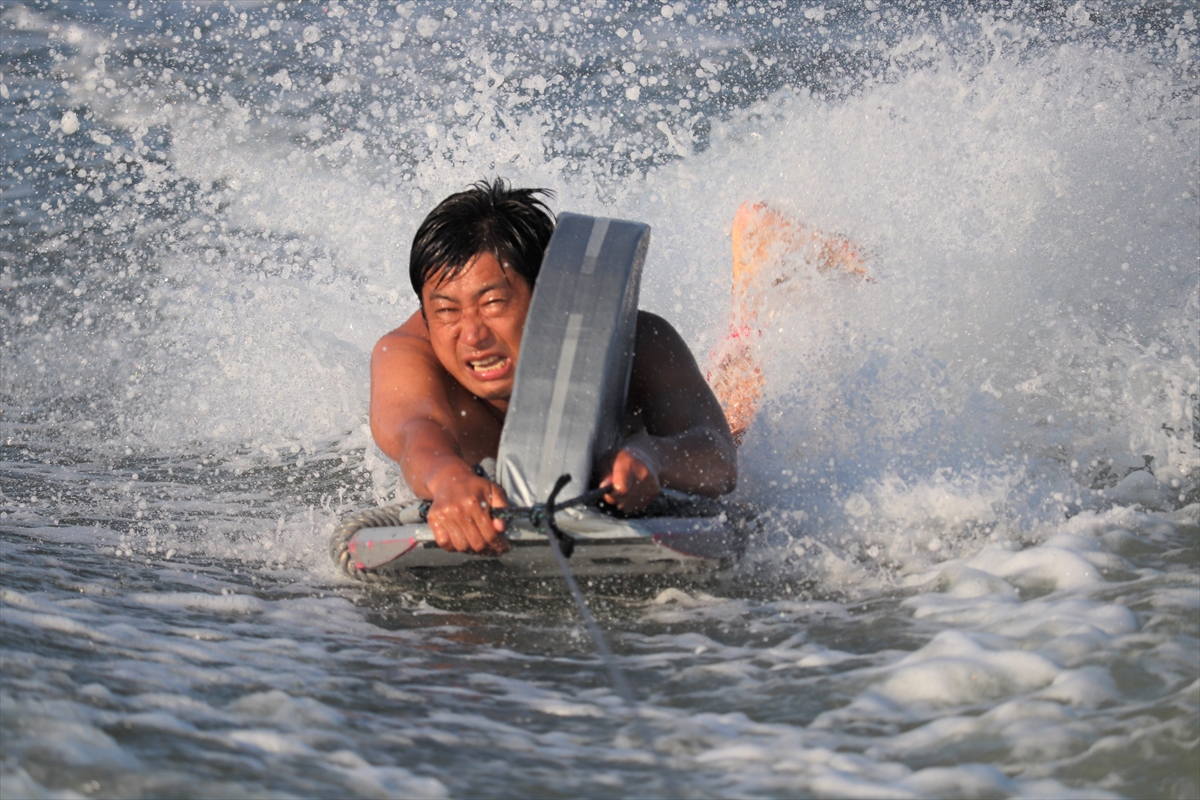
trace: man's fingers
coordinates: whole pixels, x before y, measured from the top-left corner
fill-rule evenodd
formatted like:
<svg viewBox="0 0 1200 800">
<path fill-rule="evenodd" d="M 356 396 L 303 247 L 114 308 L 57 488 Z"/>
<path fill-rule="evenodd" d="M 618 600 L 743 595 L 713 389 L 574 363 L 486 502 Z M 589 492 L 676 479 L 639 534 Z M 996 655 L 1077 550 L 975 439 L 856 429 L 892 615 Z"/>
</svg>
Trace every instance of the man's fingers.
<svg viewBox="0 0 1200 800">
<path fill-rule="evenodd" d="M 500 485 L 493 484 L 489 492 L 488 501 L 491 509 L 498 509 L 507 507 L 508 505 L 506 494 Z M 491 517 L 491 528 L 498 533 L 503 533 L 506 529 L 506 521 L 502 519 Z M 490 517 L 490 509 L 488 512 Z"/>
<path fill-rule="evenodd" d="M 607 481 L 612 488 L 612 492 L 606 497 L 606 501 L 619 506 L 631 490 L 631 484 L 636 481 L 635 465 L 639 464 L 630 453 L 622 449 L 615 457 L 609 477 Z"/>
<path fill-rule="evenodd" d="M 502 534 L 496 527 L 496 522 L 502 522 L 491 517 L 490 510 L 486 505 L 481 505 L 479 516 L 474 520 L 475 524 L 472 533 L 476 552 L 494 554 L 506 552 L 508 548 L 507 543 Z"/>
<path fill-rule="evenodd" d="M 492 523 L 492 519 L 486 498 L 469 497 L 465 499 L 462 505 L 462 518 L 469 550 L 478 553 L 485 552 L 490 549 L 491 540 L 496 536 Z"/>
<path fill-rule="evenodd" d="M 440 547 L 451 552 L 470 552 L 487 555 L 499 555 L 509 551 L 512 547 L 503 534 L 506 527 L 504 520 L 492 518 L 492 510 L 508 506 L 507 498 L 502 488 L 489 480 L 473 477 L 451 486 L 451 491 L 436 499 L 427 517 L 430 526 Z"/>
<path fill-rule="evenodd" d="M 491 510 L 508 507 L 507 498 L 502 488 L 493 483 L 489 487 L 486 501 L 480 503 L 479 509 L 481 513 L 478 525 L 480 533 L 485 543 L 486 551 L 498 555 L 508 551 L 510 547 L 503 534 L 506 528 L 505 520 L 493 517 Z"/>
<path fill-rule="evenodd" d="M 598 488 L 609 490 L 604 496 L 605 503 L 606 502 L 612 503 L 611 498 L 613 496 L 612 485 L 612 478 L 611 473 L 601 481 Z"/>
<path fill-rule="evenodd" d="M 503 488 L 497 484 L 492 483 L 490 487 L 488 500 L 492 508 L 500 508 L 507 507 L 508 503 L 507 497 Z"/>
<path fill-rule="evenodd" d="M 453 552 L 498 553 L 506 552 L 509 548 L 508 543 L 500 533 L 483 523 L 485 527 L 481 529 L 478 524 L 460 526 L 442 525 L 440 531 L 435 530 L 435 539 L 441 548 Z"/>
<path fill-rule="evenodd" d="M 628 454 L 624 450 L 619 451 L 613 462 L 608 481 L 615 495 L 624 495 L 628 490 L 628 483 L 630 464 L 630 459 Z"/>
<path fill-rule="evenodd" d="M 502 520 L 493 520 L 490 508 L 506 506 L 507 502 L 503 490 L 493 484 L 481 482 L 475 489 L 446 502 L 435 503 L 428 516 L 428 520 L 438 545 L 445 550 L 455 552 L 471 552 L 485 554 L 500 554 L 510 549 L 507 541 L 503 536 L 504 524 Z"/>
<path fill-rule="evenodd" d="M 484 537 L 476 527 L 467 531 L 468 539 L 468 546 L 467 550 L 474 552 L 485 552 L 488 548 L 488 543 Z"/>
<path fill-rule="evenodd" d="M 601 488 L 607 488 L 611 490 L 604 495 L 604 501 L 621 509 L 628 490 L 628 481 L 629 455 L 623 450 L 618 452 L 614 458 L 608 476 L 601 482 Z"/>
<path fill-rule="evenodd" d="M 472 549 L 469 537 L 469 532 L 460 524 L 453 524 L 450 529 L 451 538 L 453 549 L 458 552 L 467 552 Z"/>
<path fill-rule="evenodd" d="M 454 552 L 462 552 L 468 548 L 466 537 L 461 529 L 457 526 L 444 523 L 445 541 L 438 544 L 444 549 Z"/>
<path fill-rule="evenodd" d="M 495 484 L 491 484 L 486 495 L 482 498 L 472 498 L 463 508 L 463 515 L 466 525 L 471 551 L 483 554 L 502 554 L 510 549 L 509 544 L 502 534 L 504 527 L 504 521 L 495 519 L 491 516 L 491 508 L 501 508 L 507 505 L 503 491 Z"/>
<path fill-rule="evenodd" d="M 657 477 L 649 466 L 636 454 L 623 449 L 615 455 L 610 473 L 601 484 L 602 488 L 611 488 L 604 498 L 607 503 L 615 506 L 623 512 L 634 512 L 642 510 L 658 493 L 659 489 Z"/>
<path fill-rule="evenodd" d="M 616 488 L 614 484 L 614 478 L 612 472 L 610 475 L 602 481 L 600 488 L 609 490 L 604 496 L 604 501 L 611 505 L 617 505 L 620 493 Z"/>
</svg>

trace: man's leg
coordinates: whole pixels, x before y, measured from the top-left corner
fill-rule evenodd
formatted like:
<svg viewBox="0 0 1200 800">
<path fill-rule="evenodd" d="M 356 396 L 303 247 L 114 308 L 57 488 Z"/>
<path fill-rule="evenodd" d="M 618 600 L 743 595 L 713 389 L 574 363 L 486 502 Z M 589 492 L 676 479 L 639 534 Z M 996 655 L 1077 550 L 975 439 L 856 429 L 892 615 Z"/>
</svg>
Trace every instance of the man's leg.
<svg viewBox="0 0 1200 800">
<path fill-rule="evenodd" d="M 798 261 L 795 257 L 798 253 L 820 273 L 835 272 L 852 278 L 867 279 L 866 270 L 858 247 L 844 237 L 825 233 L 789 217 L 765 204 L 747 202 L 739 208 L 732 225 L 732 297 L 729 333 L 711 354 L 708 379 L 726 414 L 736 443 L 740 444 L 757 411 L 765 381 L 757 353 L 762 333 L 758 318 L 763 295 L 774 287 L 791 279 Z"/>
<path fill-rule="evenodd" d="M 761 331 L 757 327 L 733 325 L 724 339 L 710 355 L 710 367 L 707 373 L 707 379 L 723 409 L 731 430 L 736 445 L 740 445 L 744 436 L 756 413 L 765 380 L 757 355 L 756 340 L 761 337 Z"/>
<path fill-rule="evenodd" d="M 866 278 L 866 269 L 858 247 L 846 237 L 826 233 L 787 216 L 764 203 L 753 203 L 746 201 L 735 214 L 732 229 L 734 311 L 746 310 L 753 315 L 757 313 L 757 298 L 750 297 L 752 287 L 767 280 L 772 287 L 790 279 L 796 260 L 787 256 L 799 253 L 821 273 L 833 271 L 855 277 Z M 739 295 L 742 308 L 738 309 Z"/>
</svg>

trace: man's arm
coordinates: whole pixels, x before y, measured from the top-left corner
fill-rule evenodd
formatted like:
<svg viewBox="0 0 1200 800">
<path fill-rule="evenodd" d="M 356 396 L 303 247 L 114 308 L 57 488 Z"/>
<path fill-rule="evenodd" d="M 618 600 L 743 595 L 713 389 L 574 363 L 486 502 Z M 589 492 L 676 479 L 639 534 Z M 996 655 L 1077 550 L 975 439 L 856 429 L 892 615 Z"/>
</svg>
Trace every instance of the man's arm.
<svg viewBox="0 0 1200 800">
<path fill-rule="evenodd" d="M 624 441 L 600 485 L 613 487 L 606 500 L 626 512 L 637 512 L 650 503 L 664 486 L 693 494 L 715 496 L 733 491 L 737 481 L 736 449 L 724 414 L 680 334 L 664 319 L 646 312 L 639 312 L 627 409 L 639 413 L 646 429 Z"/>
<path fill-rule="evenodd" d="M 419 496 L 433 501 L 427 519 L 440 546 L 447 550 L 502 553 L 510 548 L 502 534 L 505 523 L 491 518 L 490 508 L 508 505 L 502 488 L 475 474 L 465 459 L 458 441 L 444 372 L 423 333 L 424 323 L 417 313 L 402 326 L 381 338 L 372 352 L 370 419 L 372 434 L 380 450 L 397 462 L 410 489 Z"/>
</svg>

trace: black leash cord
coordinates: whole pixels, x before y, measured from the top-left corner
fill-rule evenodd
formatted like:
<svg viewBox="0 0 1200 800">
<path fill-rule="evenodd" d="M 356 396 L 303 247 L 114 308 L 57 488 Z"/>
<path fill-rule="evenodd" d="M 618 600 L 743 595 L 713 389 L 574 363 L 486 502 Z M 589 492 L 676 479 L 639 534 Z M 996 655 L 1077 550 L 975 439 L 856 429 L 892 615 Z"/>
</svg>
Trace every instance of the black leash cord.
<svg viewBox="0 0 1200 800">
<path fill-rule="evenodd" d="M 567 508 L 592 505 L 600 501 L 609 490 L 603 489 L 595 489 L 560 503 L 555 502 L 559 493 L 571 480 L 569 473 L 560 476 L 545 503 L 537 503 L 527 507 L 511 507 L 492 509 L 492 517 L 509 521 L 527 519 L 535 529 L 557 544 L 565 558 L 570 558 L 574 549 L 574 539 L 560 531 L 554 517 L 557 512 Z"/>
<path fill-rule="evenodd" d="M 492 510 L 493 517 L 510 521 L 526 517 L 537 531 L 545 535 L 586 627 L 605 665 L 611 684 L 626 706 L 645 747 L 660 766 L 667 767 L 661 756 L 653 747 L 653 742 L 645 721 L 640 714 L 637 700 L 629 683 L 617 665 L 616 660 L 595 618 L 588 607 L 569 566 L 568 560 L 574 548 L 574 540 L 559 529 L 555 520 L 555 513 L 566 508 L 591 505 L 599 502 L 609 490 L 596 489 L 556 504 L 557 495 L 572 479 L 568 473 L 558 478 L 545 503 L 537 503 L 528 507 L 512 507 Z M 665 768 L 661 774 L 667 786 L 669 796 L 681 797 L 680 789 L 671 771 Z"/>
<path fill-rule="evenodd" d="M 551 539 L 556 540 L 566 558 L 570 558 L 574 549 L 574 539 L 560 530 L 555 521 L 555 513 L 568 508 L 593 505 L 601 501 L 609 490 L 601 488 L 591 490 L 575 497 L 561 502 L 555 502 L 558 494 L 571 480 L 570 474 L 563 474 L 557 481 L 545 503 L 536 503 L 530 506 L 512 506 L 491 509 L 491 517 L 511 522 L 526 519 L 539 532 Z M 426 520 L 431 501 L 423 501 L 419 511 L 422 521 Z"/>
<path fill-rule="evenodd" d="M 573 576 L 568 561 L 574 549 L 574 540 L 558 528 L 554 517 L 557 512 L 567 508 L 592 505 L 601 501 L 609 489 L 595 489 L 560 503 L 556 502 L 558 494 L 571 480 L 570 474 L 563 474 L 557 480 L 545 503 L 536 503 L 527 507 L 494 508 L 490 511 L 493 518 L 509 521 L 527 519 L 536 530 L 545 535 L 584 623 L 604 663 L 611 684 L 628 709 L 635 727 L 650 755 L 662 769 L 660 773 L 670 797 L 682 797 L 682 789 L 660 753 L 656 750 L 646 722 L 640 713 L 638 703 L 629 683 L 620 669 L 595 618 L 592 614 Z M 422 519 L 426 517 L 430 504 L 428 500 L 419 508 Z"/>
</svg>

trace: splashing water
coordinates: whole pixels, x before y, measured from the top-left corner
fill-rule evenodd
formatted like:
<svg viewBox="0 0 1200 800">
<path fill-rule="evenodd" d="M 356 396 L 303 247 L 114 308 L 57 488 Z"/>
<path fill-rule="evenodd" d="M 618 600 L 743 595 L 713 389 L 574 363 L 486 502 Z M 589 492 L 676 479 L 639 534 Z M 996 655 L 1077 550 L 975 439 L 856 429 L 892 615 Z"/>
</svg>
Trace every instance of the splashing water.
<svg viewBox="0 0 1200 800">
<path fill-rule="evenodd" d="M 3 796 L 215 794 L 489 795 L 666 793 L 671 785 L 700 796 L 1194 796 L 1199 791 L 1200 607 L 1200 140 L 1196 10 L 1189 5 L 1048 7 L 942 4 L 906 11 L 864 4 L 475 2 L 79 4 L 4 4 L 0 84 L 0 534 L 4 641 L 0 688 Z M 702 361 L 723 335 L 729 309 L 729 222 L 748 198 L 855 241 L 866 255 L 871 282 L 830 280 L 797 257 L 764 302 L 766 401 L 741 450 L 741 495 L 764 508 L 765 530 L 739 569 L 703 587 L 584 586 L 644 707 L 655 754 L 642 751 L 559 587 L 419 587 L 381 593 L 342 583 L 327 560 L 325 540 L 336 518 L 404 493 L 365 429 L 369 348 L 416 308 L 405 272 L 410 234 L 439 198 L 492 174 L 557 191 L 557 209 L 637 219 L 654 227 L 641 304 L 675 322 Z"/>
</svg>

